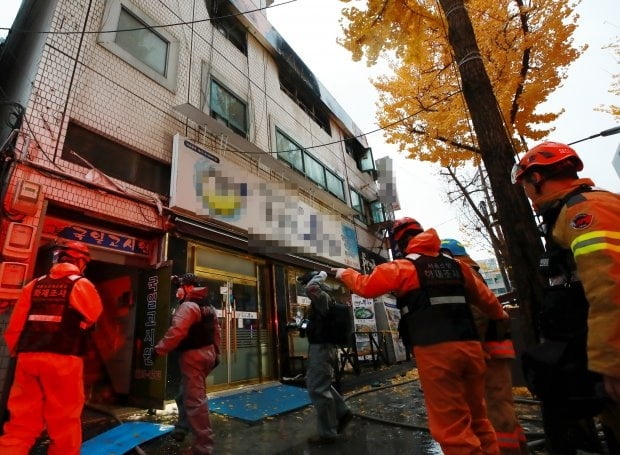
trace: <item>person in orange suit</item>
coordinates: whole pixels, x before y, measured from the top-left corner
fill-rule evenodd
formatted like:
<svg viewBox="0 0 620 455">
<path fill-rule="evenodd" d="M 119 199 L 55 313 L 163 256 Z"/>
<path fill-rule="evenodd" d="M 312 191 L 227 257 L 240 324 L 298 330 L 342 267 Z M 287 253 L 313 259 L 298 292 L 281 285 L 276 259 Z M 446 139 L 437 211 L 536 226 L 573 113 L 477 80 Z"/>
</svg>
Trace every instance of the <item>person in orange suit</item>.
<svg viewBox="0 0 620 455">
<path fill-rule="evenodd" d="M 548 384 L 539 388 L 538 394 L 543 403 L 543 423 L 550 453 L 573 454 L 579 449 L 594 452 L 601 447 L 595 425 L 583 423 L 602 409 L 600 416 L 610 454 L 620 452 L 620 195 L 594 187 L 592 179 L 578 177 L 577 173 L 583 170 L 583 163 L 574 149 L 564 143 L 544 142 L 533 147 L 513 166 L 512 181 L 522 186 L 534 209 L 543 219 L 545 230 L 545 256 L 541 259 L 540 271 L 548 283 L 541 306 L 540 331 L 543 342 L 531 351 L 554 366 L 558 378 L 569 379 L 563 383 L 549 377 L 548 368 L 530 368 L 525 372 L 531 383 Z M 545 346 L 566 347 L 559 361 L 555 354 L 543 358 Z M 536 365 L 526 350 L 524 361 L 530 359 L 529 365 Z M 571 358 L 570 364 L 563 360 Z"/>
<path fill-rule="evenodd" d="M 440 253 L 440 240 L 434 228 L 424 231 L 418 222 L 410 217 L 394 221 L 390 230 L 390 237 L 405 257 L 377 266 L 370 275 L 363 275 L 352 269 L 332 269 L 338 279 L 354 293 L 370 299 L 391 292 L 395 293 L 401 313 L 402 326 L 411 342 L 425 398 L 430 431 L 446 455 L 484 454 L 497 455 L 499 450 L 494 430 L 487 417 L 484 399 L 484 383 L 485 361 L 470 306 L 475 305 L 491 319 L 508 319 L 507 315 L 493 293 L 475 277 L 470 267 Z"/>
<path fill-rule="evenodd" d="M 85 244 L 78 242 L 69 242 L 56 249 L 55 254 L 58 260 L 51 268 L 49 273 L 34 280 L 25 286 L 14 308 L 4 336 L 11 356 L 17 356 L 15 375 L 8 399 L 9 419 L 4 426 L 4 435 L 0 437 L 0 454 L 27 455 L 45 427 L 51 442 L 47 454 L 52 455 L 79 455 L 82 438 L 81 415 L 85 399 L 83 377 L 83 356 L 86 350 L 86 339 L 88 330 L 97 320 L 103 309 L 101 300 L 95 286 L 82 275 L 90 259 L 89 249 Z"/>
<path fill-rule="evenodd" d="M 510 335 L 510 320 L 490 320 L 482 314 L 475 308 L 472 308 L 478 331 L 481 336 L 482 347 L 486 357 L 485 396 L 488 417 L 495 430 L 501 455 L 524 455 L 529 454 L 523 429 L 520 424 L 515 411 L 512 389 L 512 366 L 516 355 Z M 470 257 L 462 243 L 454 239 L 443 239 L 441 243 L 441 249 L 446 250 L 454 258 L 470 266 L 484 284 L 484 279 L 479 272 L 480 266 Z"/>
</svg>

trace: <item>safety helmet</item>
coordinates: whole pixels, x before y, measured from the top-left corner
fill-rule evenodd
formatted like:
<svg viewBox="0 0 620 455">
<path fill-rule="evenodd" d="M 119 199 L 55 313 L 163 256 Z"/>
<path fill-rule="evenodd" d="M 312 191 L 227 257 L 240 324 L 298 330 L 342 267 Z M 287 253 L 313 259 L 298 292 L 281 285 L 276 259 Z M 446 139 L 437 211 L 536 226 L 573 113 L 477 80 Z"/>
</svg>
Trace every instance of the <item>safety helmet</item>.
<svg viewBox="0 0 620 455">
<path fill-rule="evenodd" d="M 75 259 L 83 259 L 87 262 L 91 261 L 89 249 L 87 245 L 83 243 L 75 241 L 70 241 L 56 247 L 58 249 L 60 258 L 68 256 Z"/>
<path fill-rule="evenodd" d="M 529 150 L 518 162 L 514 164 L 511 175 L 512 183 L 521 183 L 524 174 L 533 168 L 551 166 L 569 160 L 573 163 L 577 172 L 583 170 L 583 163 L 573 148 L 565 144 L 554 142 L 544 142 Z"/>
<path fill-rule="evenodd" d="M 449 251 L 453 256 L 464 256 L 468 255 L 468 254 L 463 244 L 457 240 L 453 239 L 442 239 L 440 249 L 445 249 Z"/>
<path fill-rule="evenodd" d="M 424 231 L 424 230 L 418 221 L 412 218 L 408 217 L 404 217 L 393 222 L 390 231 L 390 236 L 394 241 L 398 242 L 404 237 L 406 233 L 410 233 L 416 235 Z"/>
<path fill-rule="evenodd" d="M 180 277 L 180 285 L 182 286 L 186 285 L 199 286 L 199 280 L 197 276 L 191 273 L 187 273 Z"/>
</svg>

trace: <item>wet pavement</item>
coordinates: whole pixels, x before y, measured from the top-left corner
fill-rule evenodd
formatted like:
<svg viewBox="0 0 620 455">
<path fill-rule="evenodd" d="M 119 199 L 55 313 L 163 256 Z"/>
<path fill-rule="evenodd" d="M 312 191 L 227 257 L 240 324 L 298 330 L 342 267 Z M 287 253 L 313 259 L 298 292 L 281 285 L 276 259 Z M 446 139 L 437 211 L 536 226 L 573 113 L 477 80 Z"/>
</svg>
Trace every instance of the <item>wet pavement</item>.
<svg viewBox="0 0 620 455">
<path fill-rule="evenodd" d="M 267 418 L 256 424 L 249 424 L 239 420 L 212 413 L 211 417 L 216 443 L 216 454 L 246 455 L 263 454 L 285 454 L 296 455 L 319 454 L 323 455 L 340 454 L 371 455 L 380 454 L 385 455 L 398 454 L 425 455 L 442 454 L 441 450 L 428 433 L 423 394 L 417 380 L 417 371 L 409 365 L 394 365 L 377 371 L 363 372 L 360 376 L 346 375 L 341 383 L 345 398 L 356 416 L 336 443 L 330 445 L 312 446 L 307 443 L 307 438 L 316 434 L 316 417 L 313 406 L 309 406 L 286 414 Z M 140 445 L 144 453 L 151 455 L 184 453 L 191 445 L 190 437 L 180 444 L 167 435 Z M 157 411 L 153 416 L 142 410 L 116 410 L 124 422 L 135 420 L 174 424 L 176 417 L 176 407 L 170 404 L 165 411 Z M 91 411 L 84 418 L 84 440 L 88 439 L 118 424 L 113 419 Z M 540 417 L 536 405 L 518 405 L 518 412 L 526 432 L 540 432 Z M 45 442 L 33 451 L 33 455 L 42 455 L 46 453 Z"/>
</svg>

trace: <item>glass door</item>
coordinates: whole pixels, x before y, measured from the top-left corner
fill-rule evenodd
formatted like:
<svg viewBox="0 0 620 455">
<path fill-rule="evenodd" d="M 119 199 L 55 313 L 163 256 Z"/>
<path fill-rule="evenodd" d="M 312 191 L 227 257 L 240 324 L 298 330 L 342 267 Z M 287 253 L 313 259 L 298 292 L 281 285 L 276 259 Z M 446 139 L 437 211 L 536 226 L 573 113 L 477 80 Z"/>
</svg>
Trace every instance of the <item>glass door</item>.
<svg viewBox="0 0 620 455">
<path fill-rule="evenodd" d="M 195 273 L 209 289 L 209 302 L 216 308 L 220 324 L 222 337 L 220 348 L 220 364 L 208 378 L 207 382 L 211 390 L 226 388 L 233 384 L 256 383 L 270 378 L 268 365 L 273 361 L 266 353 L 274 351 L 270 348 L 270 328 L 268 322 L 265 299 L 261 298 L 260 282 L 258 276 L 260 265 L 248 259 L 202 248 L 196 251 L 196 260 Z M 217 258 L 219 271 L 212 267 Z"/>
</svg>

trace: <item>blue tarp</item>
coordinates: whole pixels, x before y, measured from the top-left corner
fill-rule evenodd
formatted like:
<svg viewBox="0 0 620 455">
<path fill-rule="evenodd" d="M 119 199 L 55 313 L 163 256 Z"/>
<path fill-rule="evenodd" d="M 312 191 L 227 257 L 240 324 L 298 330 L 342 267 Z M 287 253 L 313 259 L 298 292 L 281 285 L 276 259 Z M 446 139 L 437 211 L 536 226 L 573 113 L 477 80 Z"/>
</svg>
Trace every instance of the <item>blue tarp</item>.
<svg viewBox="0 0 620 455">
<path fill-rule="evenodd" d="M 237 418 L 249 422 L 256 422 L 261 420 L 266 417 L 277 415 L 307 406 L 310 402 L 309 396 L 307 390 L 302 388 L 285 385 L 276 385 L 255 390 L 250 390 L 230 395 L 217 398 L 209 399 L 209 407 L 211 412 Z"/>
<path fill-rule="evenodd" d="M 83 443 L 81 449 L 81 455 L 121 455 L 131 450 L 138 445 L 145 442 L 168 433 L 174 428 L 172 425 L 167 425 L 145 422 L 128 422 L 113 428 Z"/>
</svg>

